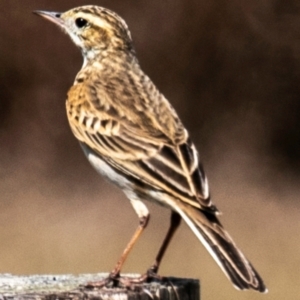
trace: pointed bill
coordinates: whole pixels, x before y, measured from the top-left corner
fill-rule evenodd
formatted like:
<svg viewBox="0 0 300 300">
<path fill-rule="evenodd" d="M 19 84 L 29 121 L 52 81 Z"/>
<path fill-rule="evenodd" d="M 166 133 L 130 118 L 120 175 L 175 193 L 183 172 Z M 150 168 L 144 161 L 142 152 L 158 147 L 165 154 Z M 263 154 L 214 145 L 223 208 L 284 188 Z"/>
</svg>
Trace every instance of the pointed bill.
<svg viewBox="0 0 300 300">
<path fill-rule="evenodd" d="M 52 22 L 61 27 L 64 27 L 64 22 L 61 18 L 61 13 L 59 12 L 53 12 L 45 11 L 35 10 L 37 11 L 33 11 L 33 13 L 38 15 Z"/>
</svg>

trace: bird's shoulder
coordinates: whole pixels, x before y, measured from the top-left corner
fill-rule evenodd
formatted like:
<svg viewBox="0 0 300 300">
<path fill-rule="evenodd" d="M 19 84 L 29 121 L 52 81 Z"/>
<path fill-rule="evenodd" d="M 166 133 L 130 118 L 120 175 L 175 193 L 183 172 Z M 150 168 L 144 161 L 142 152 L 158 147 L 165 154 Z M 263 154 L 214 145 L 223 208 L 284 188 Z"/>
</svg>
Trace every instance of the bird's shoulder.
<svg viewBox="0 0 300 300">
<path fill-rule="evenodd" d="M 113 167 L 126 172 L 141 179 L 160 189 L 166 190 L 171 194 L 196 207 L 210 207 L 209 191 L 206 177 L 198 159 L 198 154 L 185 129 L 175 111 L 165 97 L 160 93 L 152 82 L 145 74 L 132 70 L 119 70 L 116 75 L 106 71 L 86 70 L 84 73 L 80 72 L 76 78 L 75 83 L 68 93 L 67 108 L 71 127 L 76 137 L 100 155 L 104 156 Z"/>
<path fill-rule="evenodd" d="M 117 68 L 112 64 L 105 65 L 98 63 L 79 71 L 74 84 L 69 91 L 68 95 L 67 106 L 76 106 L 85 107 L 95 115 L 101 117 L 109 117 L 120 123 L 120 126 L 134 131 L 138 134 L 144 134 L 155 139 L 169 140 L 172 143 L 180 143 L 186 140 L 186 131 L 175 110 L 165 97 L 159 91 L 151 80 L 140 68 L 136 63 L 129 66 L 119 63 Z"/>
</svg>

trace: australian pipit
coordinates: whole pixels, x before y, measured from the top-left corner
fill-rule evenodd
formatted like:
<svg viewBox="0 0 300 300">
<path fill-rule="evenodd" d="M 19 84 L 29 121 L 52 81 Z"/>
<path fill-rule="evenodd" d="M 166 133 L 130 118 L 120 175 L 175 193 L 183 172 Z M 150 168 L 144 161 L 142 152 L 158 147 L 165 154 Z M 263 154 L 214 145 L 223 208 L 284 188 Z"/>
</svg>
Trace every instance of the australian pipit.
<svg viewBox="0 0 300 300">
<path fill-rule="evenodd" d="M 156 274 L 166 249 L 182 218 L 206 248 L 237 289 L 252 289 L 265 293 L 266 288 L 261 278 L 222 226 L 217 217 L 218 210 L 211 200 L 207 180 L 199 159 L 197 151 L 180 119 L 174 109 L 149 78 L 141 69 L 133 45 L 131 35 L 124 20 L 112 11 L 98 6 L 82 6 L 63 13 L 40 11 L 36 11 L 37 14 L 53 22 L 69 35 L 82 52 L 84 63 L 68 93 L 66 104 L 67 115 L 72 132 L 79 141 L 87 158 L 97 171 L 121 188 L 131 203 L 139 218 L 139 225 L 110 276 L 111 280 L 119 277 L 121 268 L 128 254 L 138 238 L 147 225 L 149 218 L 149 212 L 143 201 L 149 200 L 171 209 L 171 220 L 169 229 L 153 264 L 146 274 Z"/>
</svg>

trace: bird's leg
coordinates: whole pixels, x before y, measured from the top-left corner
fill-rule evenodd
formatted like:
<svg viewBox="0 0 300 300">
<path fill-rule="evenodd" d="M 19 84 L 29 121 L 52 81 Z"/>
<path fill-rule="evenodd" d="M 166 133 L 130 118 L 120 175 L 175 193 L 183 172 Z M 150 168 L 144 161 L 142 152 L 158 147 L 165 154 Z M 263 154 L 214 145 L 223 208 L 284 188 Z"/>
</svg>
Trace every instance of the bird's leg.
<svg viewBox="0 0 300 300">
<path fill-rule="evenodd" d="M 154 262 L 150 268 L 148 269 L 146 273 L 139 278 L 135 280 L 132 280 L 132 282 L 142 282 L 149 281 L 152 279 L 157 278 L 161 279 L 161 277 L 157 275 L 158 270 L 163 257 L 168 246 L 175 232 L 179 226 L 181 222 L 181 216 L 177 213 L 173 211 L 171 212 L 170 225 L 170 226 L 161 246 L 156 257 Z"/>
<path fill-rule="evenodd" d="M 170 226 L 162 244 L 156 257 L 155 261 L 152 266 L 148 269 L 147 273 L 152 274 L 157 274 L 160 264 L 167 248 L 175 232 L 179 226 L 181 222 L 181 216 L 177 213 L 173 211 L 171 212 L 170 225 Z"/>
<path fill-rule="evenodd" d="M 147 208 L 141 201 L 137 200 L 130 200 L 132 205 L 139 217 L 139 225 L 134 234 L 127 245 L 122 254 L 116 265 L 107 278 L 103 280 L 95 282 L 91 282 L 86 285 L 87 288 L 100 288 L 109 284 L 112 282 L 113 286 L 117 285 L 120 279 L 120 273 L 121 269 L 131 250 L 138 239 L 147 225 L 149 220 L 150 216 L 149 212 Z M 124 278 L 124 282 L 128 282 L 128 280 Z"/>
<path fill-rule="evenodd" d="M 124 250 L 120 258 L 115 267 L 110 274 L 110 277 L 113 278 L 117 278 L 119 275 L 122 267 L 124 263 L 127 258 L 129 253 L 140 236 L 143 231 L 146 227 L 149 220 L 150 215 L 146 216 L 140 217 L 139 221 L 139 225 L 131 239 Z"/>
</svg>

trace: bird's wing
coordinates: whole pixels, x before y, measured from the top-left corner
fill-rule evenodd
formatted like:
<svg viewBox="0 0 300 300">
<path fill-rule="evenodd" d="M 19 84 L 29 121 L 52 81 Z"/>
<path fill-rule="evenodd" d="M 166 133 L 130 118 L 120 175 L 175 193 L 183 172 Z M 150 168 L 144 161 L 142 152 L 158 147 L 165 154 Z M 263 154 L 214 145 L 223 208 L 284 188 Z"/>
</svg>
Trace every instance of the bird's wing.
<svg viewBox="0 0 300 300">
<path fill-rule="evenodd" d="M 157 94 L 156 98 L 161 97 L 158 102 L 148 103 L 139 103 L 132 104 L 137 97 L 145 98 L 146 91 L 140 92 L 138 88 L 132 93 L 125 91 L 118 93 L 129 97 L 128 102 L 124 104 L 117 99 L 117 94 L 111 94 L 114 89 L 110 89 L 104 86 L 100 88 L 79 84 L 72 87 L 68 94 L 67 107 L 68 118 L 73 132 L 77 139 L 88 146 L 101 156 L 114 168 L 118 171 L 133 177 L 158 190 L 163 190 L 195 207 L 209 210 L 215 207 L 210 203 L 208 185 L 206 177 L 198 159 L 198 154 L 187 133 L 173 109 L 161 94 Z M 113 102 L 118 102 L 118 106 Z"/>
</svg>

